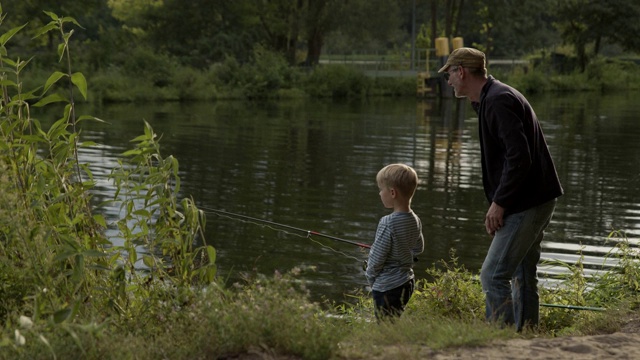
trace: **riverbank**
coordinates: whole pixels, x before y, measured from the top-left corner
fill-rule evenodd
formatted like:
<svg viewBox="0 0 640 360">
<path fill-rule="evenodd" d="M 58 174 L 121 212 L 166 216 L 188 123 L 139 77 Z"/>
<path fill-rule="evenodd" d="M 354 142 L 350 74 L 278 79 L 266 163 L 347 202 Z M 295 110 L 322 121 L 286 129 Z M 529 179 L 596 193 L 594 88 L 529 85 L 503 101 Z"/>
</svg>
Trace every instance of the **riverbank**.
<svg viewBox="0 0 640 360">
<path fill-rule="evenodd" d="M 358 100 L 380 97 L 417 97 L 416 77 L 394 76 L 370 76 L 363 70 L 345 65 L 324 65 L 313 68 L 289 67 L 280 59 L 266 56 L 253 63 L 239 65 L 233 58 L 204 70 L 180 68 L 165 74 L 161 81 L 141 73 L 130 73 L 125 69 L 112 68 L 88 76 L 92 85 L 89 94 L 90 101 L 99 103 L 108 102 L 200 101 L 233 100 L 265 100 L 307 98 L 328 98 Z M 489 73 L 518 89 L 525 94 L 564 92 L 607 92 L 640 90 L 640 66 L 632 62 L 601 58 L 590 63 L 584 72 L 563 73 L 556 70 L 549 64 L 541 64 L 535 68 L 489 69 Z"/>
<path fill-rule="evenodd" d="M 373 360 L 395 360 L 401 358 L 406 360 L 419 359 L 450 360 L 467 359 L 490 360 L 497 359 L 526 360 L 567 360 L 574 359 L 589 360 L 612 359 L 633 359 L 640 358 L 640 314 L 629 318 L 619 331 L 609 334 L 605 334 L 582 336 L 564 336 L 551 338 L 545 337 L 521 338 L 491 341 L 481 346 L 466 346 L 437 350 L 418 344 L 411 346 L 404 345 L 400 346 L 389 345 L 377 349 L 366 357 L 360 356 L 350 356 L 346 354 L 337 354 L 335 359 L 346 360 L 366 359 Z M 289 355 L 279 355 L 263 348 L 256 347 L 243 354 L 231 355 L 221 359 L 236 360 L 295 360 L 303 358 Z"/>
<path fill-rule="evenodd" d="M 437 360 L 470 359 L 541 359 L 552 359 L 556 360 L 567 359 L 595 360 L 606 359 L 640 359 L 640 319 L 636 317 L 629 320 L 620 331 L 610 334 L 583 336 L 568 336 L 552 338 L 515 339 L 492 342 L 486 345 L 477 347 L 466 347 L 428 354 L 423 358 L 431 358 Z"/>
</svg>

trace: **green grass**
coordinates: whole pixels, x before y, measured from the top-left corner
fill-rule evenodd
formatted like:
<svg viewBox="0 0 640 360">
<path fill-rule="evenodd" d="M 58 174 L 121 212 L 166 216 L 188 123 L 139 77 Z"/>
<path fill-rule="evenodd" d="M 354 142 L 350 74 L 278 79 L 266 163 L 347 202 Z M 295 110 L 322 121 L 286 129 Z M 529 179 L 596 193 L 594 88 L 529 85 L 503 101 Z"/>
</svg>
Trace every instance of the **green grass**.
<svg viewBox="0 0 640 360">
<path fill-rule="evenodd" d="M 71 321 L 55 324 L 45 319 L 35 320 L 31 327 L 19 326 L 18 312 L 10 316 L 2 334 L 0 359 L 62 358 L 74 358 L 81 355 L 84 359 L 186 359 L 231 357 L 254 352 L 305 359 L 365 359 L 383 355 L 387 358 L 398 356 L 408 359 L 420 359 L 431 352 L 464 346 L 477 346 L 501 339 L 610 333 L 616 331 L 636 305 L 630 301 L 636 297 L 632 292 L 611 304 L 614 309 L 605 312 L 577 311 L 562 309 L 543 309 L 540 330 L 518 334 L 512 329 L 503 329 L 487 323 L 475 311 L 476 305 L 459 307 L 463 299 L 481 299 L 472 275 L 456 264 L 453 258 L 447 268 L 432 274 L 432 281 L 420 280 L 418 292 L 412 299 L 410 308 L 397 321 L 378 323 L 373 319 L 370 299 L 365 293 L 352 304 L 338 306 L 311 302 L 297 272 L 269 277 L 259 275 L 251 281 L 226 288 L 213 284 L 192 292 L 186 297 L 177 295 L 180 289 L 165 288 L 151 289 L 158 299 L 148 304 L 154 308 L 142 317 L 126 319 L 112 317 L 99 320 L 80 317 Z M 463 287 L 449 306 L 432 308 L 434 299 L 427 295 L 437 285 L 446 293 L 456 287 Z M 24 339 L 24 346 L 16 343 L 16 329 Z M 561 300 L 556 292 L 554 300 Z"/>
</svg>

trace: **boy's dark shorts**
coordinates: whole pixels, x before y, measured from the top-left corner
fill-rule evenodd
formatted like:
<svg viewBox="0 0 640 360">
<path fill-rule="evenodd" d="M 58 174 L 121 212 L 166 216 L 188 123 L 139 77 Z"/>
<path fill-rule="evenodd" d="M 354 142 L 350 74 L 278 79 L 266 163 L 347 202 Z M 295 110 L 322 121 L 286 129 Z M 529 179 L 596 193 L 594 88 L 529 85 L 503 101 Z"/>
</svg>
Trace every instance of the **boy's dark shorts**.
<svg viewBox="0 0 640 360">
<path fill-rule="evenodd" d="M 411 279 L 404 284 L 396 288 L 382 292 L 372 290 L 372 294 L 375 308 L 375 314 L 377 319 L 379 319 L 390 316 L 400 316 L 404 311 L 406 306 L 414 291 L 415 285 L 415 279 Z"/>
</svg>

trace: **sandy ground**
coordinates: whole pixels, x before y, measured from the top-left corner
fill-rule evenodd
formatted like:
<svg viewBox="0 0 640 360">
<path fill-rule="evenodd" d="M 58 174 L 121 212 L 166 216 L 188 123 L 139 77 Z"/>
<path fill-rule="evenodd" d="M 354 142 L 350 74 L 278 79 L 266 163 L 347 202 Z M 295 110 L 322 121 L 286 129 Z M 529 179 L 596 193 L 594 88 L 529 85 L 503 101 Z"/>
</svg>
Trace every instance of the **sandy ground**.
<svg viewBox="0 0 640 360">
<path fill-rule="evenodd" d="M 582 360 L 601 359 L 640 359 L 640 318 L 632 319 L 618 332 L 611 334 L 584 336 L 561 337 L 549 339 L 536 338 L 532 339 L 515 339 L 495 342 L 486 346 L 469 348 L 462 348 L 439 352 L 430 351 L 424 354 L 425 359 L 447 360 L 454 359 L 531 359 L 539 360 L 546 359 L 578 359 Z"/>
</svg>

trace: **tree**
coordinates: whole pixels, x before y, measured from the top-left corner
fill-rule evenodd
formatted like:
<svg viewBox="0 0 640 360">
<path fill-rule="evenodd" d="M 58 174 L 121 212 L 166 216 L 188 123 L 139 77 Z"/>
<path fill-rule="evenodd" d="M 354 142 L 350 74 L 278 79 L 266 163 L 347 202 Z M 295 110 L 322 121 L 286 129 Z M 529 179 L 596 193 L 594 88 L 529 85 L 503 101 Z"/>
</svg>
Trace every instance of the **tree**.
<svg viewBox="0 0 640 360">
<path fill-rule="evenodd" d="M 640 15 L 640 6 L 637 2 L 624 0 L 605 0 L 601 1 L 585 0 L 568 0 L 559 3 L 557 8 L 558 18 L 556 26 L 564 42 L 574 46 L 581 71 L 586 69 L 589 59 L 599 53 L 603 39 L 609 40 L 612 44 L 616 44 L 627 50 L 640 51 L 640 40 L 637 35 L 640 31 L 640 23 L 638 19 Z M 592 54 L 587 51 L 590 45 L 593 49 Z"/>
<path fill-rule="evenodd" d="M 43 47 L 50 51 L 56 46 L 53 33 L 48 33 L 46 37 L 32 39 L 34 31 L 50 21 L 44 10 L 64 16 L 75 18 L 83 29 L 74 36 L 77 41 L 85 46 L 102 40 L 105 33 L 118 26 L 117 22 L 111 15 L 111 11 L 107 4 L 107 0 L 59 0 L 54 2 L 46 0 L 2 0 L 1 3 L 5 12 L 10 15 L 7 19 L 7 25 L 11 27 L 28 23 L 26 32 L 18 34 L 17 38 L 18 46 L 24 46 L 27 52 L 33 52 L 33 47 Z"/>
<path fill-rule="evenodd" d="M 304 19 L 309 7 L 309 1 L 305 0 L 290 1 L 288 0 L 265 0 L 267 1 L 257 2 L 257 13 L 269 48 L 279 53 L 283 54 L 288 63 L 293 65 L 297 62 L 296 57 L 296 52 L 304 24 Z"/>
<path fill-rule="evenodd" d="M 305 66 L 312 66 L 318 64 L 327 31 L 334 25 L 329 13 L 337 11 L 340 4 L 331 0 L 318 0 L 316 1 L 310 1 L 305 23 L 306 27 L 307 53 L 305 61 Z"/>
<path fill-rule="evenodd" d="M 329 12 L 330 16 L 331 26 L 325 29 L 325 36 L 332 39 L 344 39 L 341 51 L 366 51 L 385 50 L 403 43 L 407 39 L 410 32 L 410 17 L 411 3 L 406 0 L 353 0 L 334 5 L 334 10 Z"/>
</svg>

